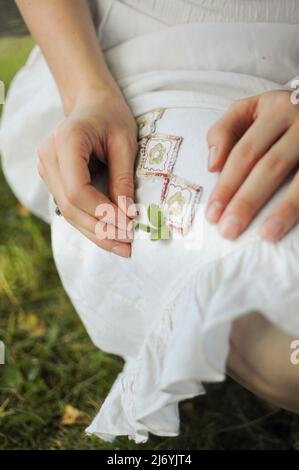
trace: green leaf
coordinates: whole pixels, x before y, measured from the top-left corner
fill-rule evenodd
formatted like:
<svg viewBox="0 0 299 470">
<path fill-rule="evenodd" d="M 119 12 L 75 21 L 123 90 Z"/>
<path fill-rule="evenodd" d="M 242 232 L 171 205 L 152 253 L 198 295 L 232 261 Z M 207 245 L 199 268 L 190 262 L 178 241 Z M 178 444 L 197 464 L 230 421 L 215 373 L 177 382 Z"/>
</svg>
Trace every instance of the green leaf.
<svg viewBox="0 0 299 470">
<path fill-rule="evenodd" d="M 161 227 L 160 234 L 160 239 L 163 240 L 169 240 L 171 235 L 171 233 L 170 229 L 167 225 L 163 225 L 165 226 Z"/>
<path fill-rule="evenodd" d="M 159 228 L 163 226 L 165 222 L 165 219 L 162 211 L 158 204 L 150 204 L 148 208 L 148 218 L 150 222 L 154 227 L 158 227 Z"/>
<path fill-rule="evenodd" d="M 139 228 L 141 230 L 146 231 L 144 232 L 150 233 L 151 231 L 151 227 L 147 225 L 139 223 L 138 229 Z"/>
<path fill-rule="evenodd" d="M 148 218 L 151 225 L 148 225 L 141 223 L 137 220 L 133 220 L 135 230 L 142 230 L 146 232 L 151 234 L 151 240 L 153 241 L 164 240 L 168 240 L 170 237 L 170 229 L 166 225 L 164 214 L 159 205 L 155 204 L 150 204 L 148 207 Z"/>
<path fill-rule="evenodd" d="M 152 230 L 151 233 L 151 239 L 152 241 L 156 241 L 160 240 L 160 234 L 159 230 Z"/>
<path fill-rule="evenodd" d="M 138 230 L 140 228 L 140 224 L 137 220 L 133 220 L 133 226 L 135 230 Z"/>
<path fill-rule="evenodd" d="M 140 223 L 139 221 L 133 220 L 133 222 L 135 230 L 142 230 L 148 233 L 151 231 L 151 227 L 147 225 Z"/>
<path fill-rule="evenodd" d="M 170 236 L 170 229 L 165 225 L 162 226 L 162 227 L 156 230 L 154 229 L 151 230 L 151 240 L 154 241 L 165 240 L 169 240 Z"/>
</svg>

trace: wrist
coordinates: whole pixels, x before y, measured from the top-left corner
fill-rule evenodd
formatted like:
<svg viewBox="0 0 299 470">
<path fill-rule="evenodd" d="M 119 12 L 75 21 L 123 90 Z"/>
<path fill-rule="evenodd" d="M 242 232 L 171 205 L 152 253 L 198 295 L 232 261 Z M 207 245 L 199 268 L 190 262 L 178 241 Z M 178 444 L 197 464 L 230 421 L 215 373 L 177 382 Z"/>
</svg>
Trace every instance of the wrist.
<svg viewBox="0 0 299 470">
<path fill-rule="evenodd" d="M 86 83 L 85 81 L 84 85 L 75 87 L 73 90 L 69 90 L 64 93 L 61 93 L 64 111 L 66 116 L 70 114 L 73 110 L 83 104 L 89 103 L 93 103 L 97 101 L 101 101 L 105 99 L 109 96 L 123 98 L 121 91 L 115 81 L 111 80 L 104 83 L 99 81 L 95 82 L 97 81 Z"/>
</svg>

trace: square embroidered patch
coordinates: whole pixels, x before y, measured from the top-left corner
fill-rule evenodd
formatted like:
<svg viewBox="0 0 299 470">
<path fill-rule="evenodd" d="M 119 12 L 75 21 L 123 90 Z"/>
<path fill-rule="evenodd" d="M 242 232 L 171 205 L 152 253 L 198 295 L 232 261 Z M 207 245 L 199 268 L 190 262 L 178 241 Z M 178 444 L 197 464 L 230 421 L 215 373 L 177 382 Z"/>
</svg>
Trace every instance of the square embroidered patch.
<svg viewBox="0 0 299 470">
<path fill-rule="evenodd" d="M 166 216 L 168 225 L 181 233 L 186 233 L 190 230 L 199 201 L 202 193 L 202 187 L 196 185 L 184 179 L 172 174 L 164 177 L 164 183 L 161 198 L 161 206 Z"/>
<path fill-rule="evenodd" d="M 139 143 L 139 150 L 140 158 L 137 170 L 137 176 L 148 176 L 160 174 L 163 175 L 172 172 L 178 153 L 183 138 L 178 136 L 164 135 L 154 134 L 143 138 Z"/>
<path fill-rule="evenodd" d="M 139 132 L 138 130 L 139 138 L 140 139 L 149 135 L 155 132 L 156 130 L 156 122 L 160 119 L 161 119 L 164 113 L 165 109 L 163 108 L 159 108 L 150 111 L 144 114 L 137 117 L 136 120 L 138 126 Z"/>
</svg>

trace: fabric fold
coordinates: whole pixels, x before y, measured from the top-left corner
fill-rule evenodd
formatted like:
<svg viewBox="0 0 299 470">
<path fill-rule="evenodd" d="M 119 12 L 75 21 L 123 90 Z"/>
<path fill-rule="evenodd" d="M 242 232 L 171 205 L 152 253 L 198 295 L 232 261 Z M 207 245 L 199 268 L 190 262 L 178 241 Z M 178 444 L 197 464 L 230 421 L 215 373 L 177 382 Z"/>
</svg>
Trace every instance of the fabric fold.
<svg viewBox="0 0 299 470">
<path fill-rule="evenodd" d="M 209 129 L 234 100 L 283 87 L 298 74 L 298 25 L 278 24 L 234 24 L 192 23 L 149 31 L 140 29 L 136 38 L 129 16 L 121 19 L 130 39 L 113 46 L 109 33 L 109 11 L 104 10 L 106 21 L 101 30 L 108 65 L 119 84 L 136 118 L 157 108 L 161 116 L 148 137 L 159 136 L 159 151 L 148 156 L 158 160 L 168 153 L 172 175 L 180 181 L 187 181 L 189 186 L 203 189 L 194 211 L 192 227 L 194 239 L 179 235 L 166 242 L 138 238 L 134 240 L 131 260 L 125 260 L 99 249 L 60 217 L 54 215 L 52 198 L 37 172 L 37 145 L 50 133 L 64 116 L 56 85 L 38 48 L 34 50 L 28 62 L 15 79 L 10 90 L 1 124 L 0 143 L 4 172 L 15 194 L 34 213 L 51 223 L 53 253 L 62 282 L 95 345 L 104 351 L 121 356 L 127 362 L 87 432 L 109 440 L 118 435 L 127 435 L 137 442 L 145 442 L 150 434 L 174 436 L 179 432 L 179 401 L 205 393 L 205 383 L 224 381 L 232 322 L 243 315 L 258 311 L 274 324 L 291 335 L 299 335 L 298 290 L 299 272 L 298 225 L 277 245 L 261 241 L 258 234 L 259 225 L 286 191 L 287 181 L 261 211 L 241 237 L 233 242 L 222 239 L 216 227 L 207 223 L 204 214 L 209 196 L 218 178 L 207 170 L 208 148 L 206 138 Z M 162 178 L 139 178 L 136 174 L 136 199 L 145 207 L 152 203 L 161 204 Z M 103 170 L 95 187 L 106 194 L 107 173 Z"/>
<path fill-rule="evenodd" d="M 94 434 L 105 440 L 113 441 L 114 437 L 122 433 L 128 435 L 138 443 L 147 441 L 149 433 L 164 436 L 176 436 L 179 432 L 179 415 L 178 404 L 183 400 L 205 393 L 204 383 L 220 382 L 225 379 L 229 340 L 232 323 L 235 319 L 251 312 L 261 312 L 264 316 L 291 335 L 299 335 L 299 318 L 297 314 L 297 306 L 299 302 L 299 293 L 295 283 L 285 279 L 298 279 L 299 251 L 289 252 L 274 251 L 271 246 L 253 242 L 245 251 L 234 254 L 234 263 L 228 263 L 226 258 L 212 264 L 207 271 L 198 267 L 195 277 L 186 279 L 186 284 L 173 302 L 158 315 L 159 320 L 152 327 L 137 358 L 128 362 L 123 372 L 117 379 L 109 396 L 102 406 L 101 410 L 87 430 L 87 434 Z M 261 264 L 268 264 L 271 259 L 271 268 L 267 278 L 264 272 L 259 276 Z M 204 287 L 209 283 L 211 295 L 207 299 Z M 289 270 L 288 276 L 284 276 L 282 263 Z M 248 288 L 254 282 L 255 290 Z M 269 293 L 269 285 L 273 286 Z M 206 305 L 201 301 L 206 299 Z"/>
</svg>

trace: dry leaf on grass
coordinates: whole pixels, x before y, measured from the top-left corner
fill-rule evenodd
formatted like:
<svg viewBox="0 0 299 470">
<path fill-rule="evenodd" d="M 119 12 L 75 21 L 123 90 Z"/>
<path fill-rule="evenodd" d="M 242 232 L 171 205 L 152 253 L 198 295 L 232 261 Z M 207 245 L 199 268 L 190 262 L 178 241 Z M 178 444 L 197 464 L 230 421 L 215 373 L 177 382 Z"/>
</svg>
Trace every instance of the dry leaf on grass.
<svg viewBox="0 0 299 470">
<path fill-rule="evenodd" d="M 29 215 L 30 213 L 29 209 L 21 204 L 22 203 L 17 203 L 16 205 L 16 209 L 18 213 L 21 217 L 25 217 Z"/>
<path fill-rule="evenodd" d="M 65 406 L 64 413 L 60 420 L 60 425 L 65 426 L 75 425 L 80 424 L 87 424 L 91 421 L 85 413 L 75 408 L 71 405 L 70 406 L 69 404 Z"/>
<path fill-rule="evenodd" d="M 46 330 L 46 326 L 44 322 L 39 319 L 35 314 L 30 312 L 28 313 L 21 312 L 18 316 L 18 325 L 19 329 L 28 333 L 32 336 L 35 337 L 39 337 L 43 336 Z"/>
</svg>

